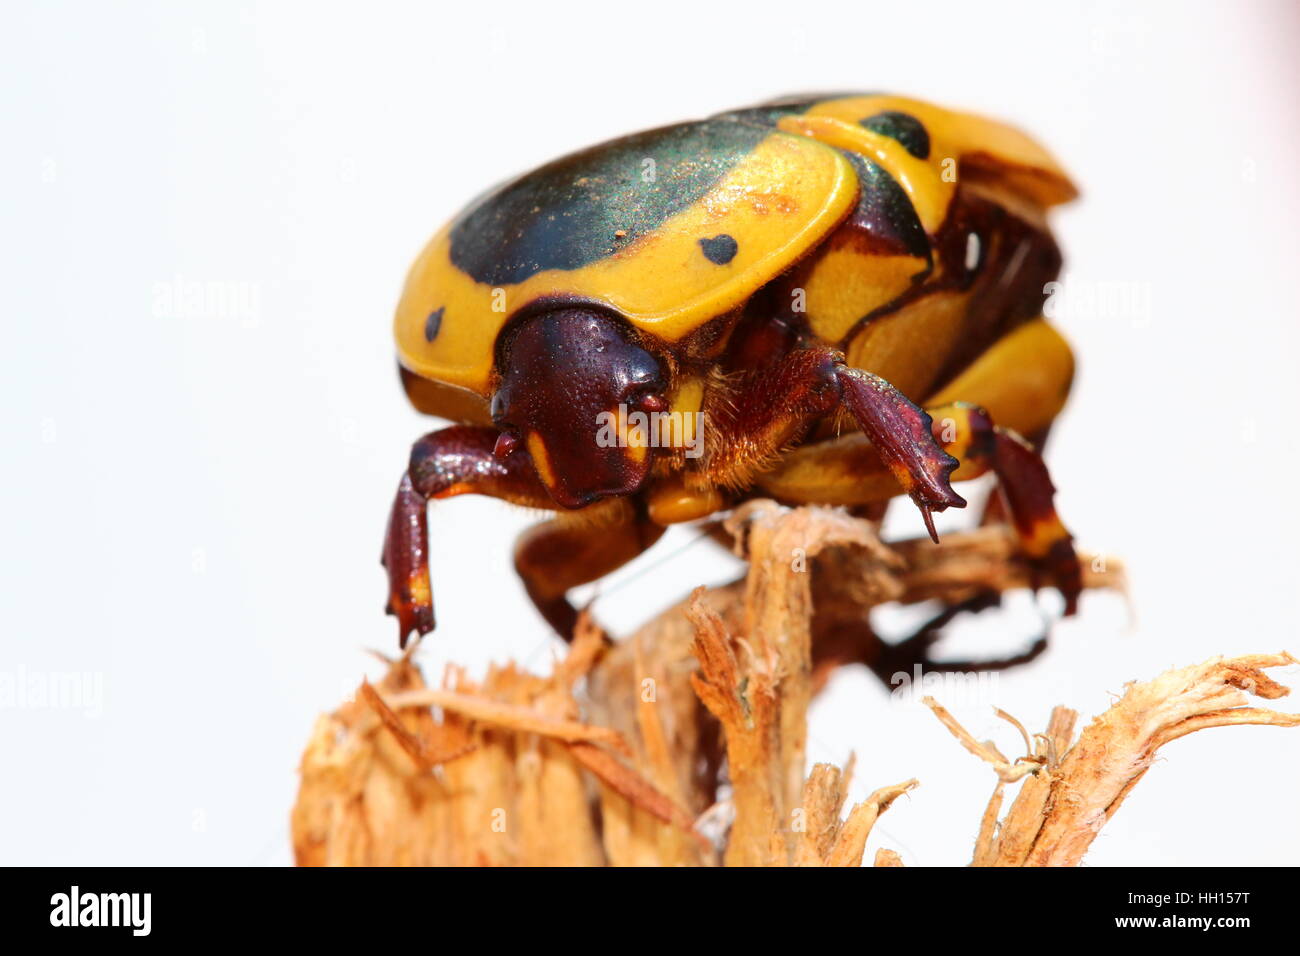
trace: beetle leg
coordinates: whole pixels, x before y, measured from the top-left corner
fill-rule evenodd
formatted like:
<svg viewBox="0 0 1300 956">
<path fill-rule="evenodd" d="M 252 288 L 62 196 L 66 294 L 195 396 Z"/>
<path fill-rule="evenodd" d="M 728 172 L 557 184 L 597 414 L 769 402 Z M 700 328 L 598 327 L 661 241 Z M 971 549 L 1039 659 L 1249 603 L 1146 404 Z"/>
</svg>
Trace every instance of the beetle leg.
<svg viewBox="0 0 1300 956">
<path fill-rule="evenodd" d="M 952 480 L 968 480 L 994 470 L 1023 549 L 1041 579 L 1059 588 L 1072 615 L 1081 589 L 1080 571 L 1070 535 L 1056 514 L 1053 501 L 1054 489 L 1042 457 L 1013 430 L 996 427 L 980 406 L 961 403 L 929 408 L 934 436 L 961 464 L 951 475 Z M 860 505 L 887 499 L 898 493 L 898 484 L 883 464 L 871 440 L 862 433 L 795 449 L 774 471 L 759 477 L 758 486 L 784 502 L 835 505 Z"/>
<path fill-rule="evenodd" d="M 1044 633 L 1033 639 L 1021 652 L 995 659 L 975 660 L 932 660 L 930 650 L 942 637 L 947 626 L 961 614 L 981 612 L 1001 605 L 1001 593 L 984 593 L 945 608 L 905 639 L 892 643 L 876 640 L 880 652 L 863 662 L 889 687 L 897 686 L 892 682 L 898 673 L 911 674 L 918 665 L 926 673 L 953 673 L 992 672 L 1010 669 L 1033 661 L 1047 649 L 1050 635 Z"/>
<path fill-rule="evenodd" d="M 933 432 L 932 418 L 879 376 L 857 369 L 842 368 L 839 375 L 845 404 L 875 448 L 892 475 L 920 510 L 931 538 L 937 543 L 938 538 L 932 519 L 932 511 L 942 511 L 949 507 L 965 507 L 966 501 L 952 489 L 949 479 L 959 462 L 940 447 Z"/>
<path fill-rule="evenodd" d="M 893 478 L 884 500 L 896 494 L 900 484 L 920 509 L 932 536 L 936 538 L 930 512 L 965 506 L 966 501 L 953 490 L 948 477 L 958 464 L 934 439 L 931 417 L 885 380 L 869 372 L 846 366 L 842 353 L 828 348 L 808 348 L 789 353 L 777 366 L 747 380 L 737 392 L 728 395 L 705 413 L 713 426 L 705 470 L 715 484 L 743 486 L 753 480 L 763 485 L 762 476 L 754 474 L 816 418 L 842 410 L 848 412 L 871 441 L 873 453 Z"/>
<path fill-rule="evenodd" d="M 1032 445 L 1013 430 L 995 426 L 987 413 L 980 407 L 963 402 L 931 409 L 936 435 L 962 462 L 954 477 L 958 480 L 974 478 L 992 470 L 997 476 L 1005 507 L 1035 574 L 1035 588 L 1045 581 L 1059 590 L 1065 599 L 1067 616 L 1075 613 L 1082 588 L 1081 572 L 1070 534 L 1058 516 L 1054 504 L 1055 489 L 1044 461 Z"/>
<path fill-rule="evenodd" d="M 429 548 L 426 509 L 428 500 L 470 493 L 483 494 L 531 507 L 552 508 L 556 506 L 538 480 L 527 455 L 514 454 L 499 458 L 492 453 L 498 437 L 497 429 L 472 426 L 454 426 L 427 434 L 413 445 L 408 468 L 401 480 L 392 506 L 381 558 L 389 578 L 389 594 L 386 611 L 398 618 L 400 643 L 404 646 L 412 629 L 423 635 L 435 627 L 428 563 Z"/>
<path fill-rule="evenodd" d="M 625 509 L 621 512 L 625 519 L 613 525 L 584 519 L 578 515 L 565 513 L 528 529 L 518 539 L 515 549 L 515 567 L 534 605 L 562 638 L 571 641 L 578 613 L 565 595 L 570 589 L 597 580 L 629 562 L 655 543 L 666 529 Z"/>
</svg>

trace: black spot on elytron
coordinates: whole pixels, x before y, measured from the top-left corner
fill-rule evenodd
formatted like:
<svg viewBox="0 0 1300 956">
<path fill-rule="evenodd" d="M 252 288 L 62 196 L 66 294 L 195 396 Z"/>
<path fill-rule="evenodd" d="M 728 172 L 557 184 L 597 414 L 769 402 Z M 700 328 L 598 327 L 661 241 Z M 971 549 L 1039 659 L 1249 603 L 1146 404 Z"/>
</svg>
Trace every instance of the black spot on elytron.
<svg viewBox="0 0 1300 956">
<path fill-rule="evenodd" d="M 927 159 L 930 153 L 930 141 L 928 133 L 923 124 L 915 117 L 907 113 L 898 111 L 883 111 L 860 121 L 860 125 L 869 130 L 896 140 L 905 147 L 910 154 L 919 159 Z"/>
<path fill-rule="evenodd" d="M 429 314 L 426 320 L 424 331 L 425 337 L 428 342 L 432 342 L 439 333 L 445 309 L 440 307 Z"/>
<path fill-rule="evenodd" d="M 632 244 L 702 198 L 769 133 L 749 124 L 715 120 L 682 124 L 625 137 L 557 160 L 496 190 L 471 206 L 452 226 L 450 257 L 455 266 L 479 282 L 496 286 L 517 284 L 546 269 L 574 270 L 611 255 L 614 247 L 610 237 L 622 230 L 619 247 Z"/>
<path fill-rule="evenodd" d="M 699 243 L 706 258 L 718 265 L 725 265 L 732 261 L 738 250 L 738 243 L 733 237 L 727 234 L 721 234 L 713 237 L 700 239 Z"/>
<path fill-rule="evenodd" d="M 932 261 L 931 243 L 907 194 L 883 167 L 857 153 L 841 151 L 857 172 L 860 191 L 857 205 L 849 221 L 881 254 L 908 255 Z"/>
</svg>

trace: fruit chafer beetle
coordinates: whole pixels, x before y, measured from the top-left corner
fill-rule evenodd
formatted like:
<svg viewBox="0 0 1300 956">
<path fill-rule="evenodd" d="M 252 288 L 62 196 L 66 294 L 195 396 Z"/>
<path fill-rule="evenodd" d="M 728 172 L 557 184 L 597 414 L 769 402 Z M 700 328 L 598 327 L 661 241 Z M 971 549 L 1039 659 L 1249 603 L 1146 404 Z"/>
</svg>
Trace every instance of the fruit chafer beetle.
<svg viewBox="0 0 1300 956">
<path fill-rule="evenodd" d="M 459 422 L 416 441 L 392 508 L 383 554 L 401 640 L 434 628 L 426 509 L 427 501 L 474 492 L 558 513 L 519 540 L 514 560 L 531 598 L 553 627 L 567 638 L 577 618 L 565 592 L 609 573 L 651 546 L 669 525 L 701 519 L 752 497 L 850 507 L 875 516 L 900 492 L 912 497 L 933 537 L 932 512 L 966 505 L 950 482 L 995 472 L 1005 509 L 1042 584 L 1058 588 L 1073 614 L 1081 584 L 1071 538 L 1053 510 L 1053 487 L 1038 450 L 1069 391 L 1074 365 L 1069 347 L 1041 315 L 1045 288 L 1062 265 L 1044 213 L 1076 192 L 1050 154 L 1026 136 L 1000 123 L 894 95 L 800 96 L 625 137 L 566 156 L 484 195 L 433 237 L 410 271 L 394 322 L 402 381 L 416 409 Z"/>
</svg>

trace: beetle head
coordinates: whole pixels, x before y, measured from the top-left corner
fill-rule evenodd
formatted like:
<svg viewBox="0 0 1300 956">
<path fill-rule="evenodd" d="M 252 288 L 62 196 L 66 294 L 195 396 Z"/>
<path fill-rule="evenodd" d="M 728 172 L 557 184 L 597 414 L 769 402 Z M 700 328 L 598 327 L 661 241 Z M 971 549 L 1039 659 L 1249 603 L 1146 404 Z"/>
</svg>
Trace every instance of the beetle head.
<svg viewBox="0 0 1300 956">
<path fill-rule="evenodd" d="M 661 411 L 667 406 L 663 397 L 667 377 L 660 362 L 636 342 L 635 335 L 617 319 L 592 309 L 568 308 L 535 314 L 523 320 L 506 343 L 500 358 L 501 381 L 491 403 L 493 420 L 503 433 L 495 452 L 500 456 L 516 453 L 516 447 L 528 454 L 539 477 L 559 506 L 576 509 L 600 498 L 632 493 L 640 487 L 650 470 L 652 450 L 634 428 L 630 435 L 626 424 L 629 413 Z"/>
</svg>

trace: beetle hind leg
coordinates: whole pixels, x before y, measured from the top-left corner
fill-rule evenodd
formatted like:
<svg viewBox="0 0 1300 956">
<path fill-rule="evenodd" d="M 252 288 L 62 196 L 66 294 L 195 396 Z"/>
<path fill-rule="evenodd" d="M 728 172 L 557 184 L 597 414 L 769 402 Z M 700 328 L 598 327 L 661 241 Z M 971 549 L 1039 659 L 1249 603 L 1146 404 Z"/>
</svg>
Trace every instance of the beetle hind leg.
<svg viewBox="0 0 1300 956">
<path fill-rule="evenodd" d="M 541 614 L 563 639 L 572 640 L 578 612 L 566 596 L 569 590 L 603 577 L 629 562 L 653 545 L 666 529 L 625 509 L 614 523 L 562 515 L 527 529 L 519 538 L 515 548 L 515 566 L 529 596 Z"/>
<path fill-rule="evenodd" d="M 926 673 L 953 673 L 992 672 L 1010 669 L 1033 661 L 1047 649 L 1050 636 L 1045 632 L 1032 640 L 1021 652 L 995 659 L 973 660 L 934 660 L 930 654 L 934 646 L 947 632 L 948 626 L 962 614 L 975 614 L 1002 606 L 1002 594 L 995 592 L 987 592 L 948 606 L 901 641 L 882 645 L 883 649 L 865 663 L 886 686 L 895 686 L 893 679 L 898 673 L 911 674 L 918 666 Z"/>
</svg>

